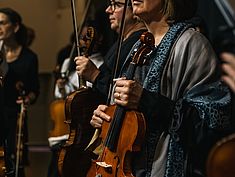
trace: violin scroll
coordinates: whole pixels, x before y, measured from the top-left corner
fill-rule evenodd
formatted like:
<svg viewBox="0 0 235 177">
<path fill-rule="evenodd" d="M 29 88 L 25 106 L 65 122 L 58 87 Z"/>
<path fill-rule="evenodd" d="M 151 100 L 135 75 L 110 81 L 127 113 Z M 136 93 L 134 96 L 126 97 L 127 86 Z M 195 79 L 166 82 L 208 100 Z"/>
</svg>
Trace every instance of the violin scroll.
<svg viewBox="0 0 235 177">
<path fill-rule="evenodd" d="M 80 46 L 79 46 L 82 50 L 81 54 L 87 57 L 91 55 L 94 44 L 94 40 L 96 36 L 95 34 L 96 32 L 95 33 L 95 28 L 90 26 L 88 28 L 87 26 L 87 31 L 85 36 L 81 36 L 82 42 L 80 39 Z"/>
<path fill-rule="evenodd" d="M 133 57 L 132 58 L 132 63 L 134 63 L 141 66 L 145 64 L 154 47 L 154 42 L 155 44 L 154 37 L 151 32 L 145 32 L 141 35 L 140 39 L 141 45 L 139 48 L 134 49 L 134 53 L 135 52 Z"/>
</svg>

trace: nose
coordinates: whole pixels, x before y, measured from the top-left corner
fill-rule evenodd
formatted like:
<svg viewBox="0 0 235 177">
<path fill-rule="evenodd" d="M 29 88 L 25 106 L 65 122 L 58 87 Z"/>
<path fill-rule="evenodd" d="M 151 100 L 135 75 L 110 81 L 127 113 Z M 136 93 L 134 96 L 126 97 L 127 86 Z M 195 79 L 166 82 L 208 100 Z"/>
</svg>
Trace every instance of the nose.
<svg viewBox="0 0 235 177">
<path fill-rule="evenodd" d="M 111 6 L 110 5 L 106 8 L 105 12 L 108 13 L 106 14 L 113 13 Z"/>
</svg>

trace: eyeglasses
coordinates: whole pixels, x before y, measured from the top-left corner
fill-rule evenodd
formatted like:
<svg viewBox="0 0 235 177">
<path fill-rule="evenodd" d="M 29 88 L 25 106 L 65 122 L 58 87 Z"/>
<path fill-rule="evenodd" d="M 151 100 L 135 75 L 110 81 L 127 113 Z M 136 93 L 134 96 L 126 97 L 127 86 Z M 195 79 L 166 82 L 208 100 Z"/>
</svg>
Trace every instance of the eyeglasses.
<svg viewBox="0 0 235 177">
<path fill-rule="evenodd" d="M 112 11 L 115 11 L 115 9 L 123 7 L 125 4 L 126 3 L 115 1 L 109 1 L 109 4 L 108 4 L 111 8 Z"/>
</svg>

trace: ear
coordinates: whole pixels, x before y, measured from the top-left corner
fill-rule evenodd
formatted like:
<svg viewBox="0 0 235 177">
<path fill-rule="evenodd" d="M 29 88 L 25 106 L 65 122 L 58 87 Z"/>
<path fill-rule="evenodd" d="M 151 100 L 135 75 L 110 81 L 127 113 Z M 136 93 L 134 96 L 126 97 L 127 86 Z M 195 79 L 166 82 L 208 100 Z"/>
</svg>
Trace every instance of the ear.
<svg viewBox="0 0 235 177">
<path fill-rule="evenodd" d="M 14 31 L 15 33 L 18 32 L 19 28 L 19 24 L 17 24 L 19 23 L 15 24 Z"/>
</svg>

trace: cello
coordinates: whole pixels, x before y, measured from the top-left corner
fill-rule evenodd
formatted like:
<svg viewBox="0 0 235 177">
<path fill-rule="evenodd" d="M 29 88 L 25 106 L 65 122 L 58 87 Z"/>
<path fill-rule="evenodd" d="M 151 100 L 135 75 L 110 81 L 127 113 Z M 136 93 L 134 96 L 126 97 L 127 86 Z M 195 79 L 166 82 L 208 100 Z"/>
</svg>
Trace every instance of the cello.
<svg viewBox="0 0 235 177">
<path fill-rule="evenodd" d="M 59 153 L 58 166 L 59 173 L 63 176 L 68 177 L 73 177 L 77 176 L 81 177 L 86 175 L 86 171 L 89 169 L 91 161 L 90 159 L 95 156 L 92 152 L 84 151 L 85 148 L 88 144 L 93 134 L 95 129 L 90 125 L 90 120 L 93 114 L 94 109 L 102 102 L 101 96 L 97 94 L 90 88 L 85 85 L 85 81 L 79 76 L 79 89 L 67 96 L 65 102 L 65 114 L 66 120 L 65 122 L 69 125 L 70 131 L 69 137 L 65 144 Z M 84 40 L 86 45 L 81 54 L 88 57 L 91 53 L 95 36 L 95 29 L 89 26 Z M 71 3 L 73 12 L 74 32 L 75 30 L 77 52 L 80 56 L 79 40 L 76 22 L 75 2 L 71 0 Z M 87 5 L 87 9 L 90 7 L 90 1 Z M 84 25 L 80 25 L 81 27 Z"/>
<path fill-rule="evenodd" d="M 103 145 L 102 152 L 97 160 L 93 160 L 92 164 L 87 174 L 87 177 L 94 177 L 98 176 L 107 177 L 133 177 L 131 166 L 132 156 L 133 152 L 137 152 L 140 151 L 142 143 L 144 139 L 146 126 L 144 117 L 142 113 L 130 110 L 126 110 L 124 107 L 117 105 L 112 105 L 104 112 L 111 117 L 111 122 L 103 122 L 99 138 Z M 132 56 L 132 61 L 129 66 L 126 75 L 127 81 L 133 78 L 136 67 L 144 64 L 148 58 L 149 55 L 154 47 L 154 38 L 152 34 L 148 32 L 144 32 L 141 36 L 140 40 L 142 45 L 137 49 L 132 50 L 135 52 Z"/>
<path fill-rule="evenodd" d="M 207 176 L 210 177 L 234 177 L 235 173 L 235 150 L 234 152 L 235 146 L 235 134 L 231 134 L 223 138 L 215 144 L 215 145 L 210 152 L 207 161 L 206 166 Z"/>
<path fill-rule="evenodd" d="M 54 124 L 54 125 L 53 129 L 49 132 L 49 138 L 62 136 L 65 135 L 69 134 L 69 125 L 64 122 L 65 120 L 65 113 L 64 109 L 65 105 L 65 88 L 60 88 L 59 90 L 60 94 L 61 92 L 62 98 L 58 99 L 55 100 L 50 103 L 50 108 L 49 106 L 50 114 L 51 118 Z M 68 77 L 68 72 L 66 71 L 65 73 L 61 71 L 58 70 L 61 69 L 57 66 L 54 72 L 55 76 L 55 80 L 59 79 L 59 78 L 63 79 L 67 79 Z M 74 50 L 72 49 L 70 53 L 69 58 L 71 60 L 73 53 Z M 67 70 L 69 69 L 67 68 L 66 68 Z"/>
<path fill-rule="evenodd" d="M 50 111 L 51 119 L 52 119 L 54 123 L 54 127 L 53 128 L 49 133 L 49 137 L 57 137 L 62 136 L 68 134 L 69 134 L 69 129 L 68 124 L 64 123 L 65 117 L 64 109 L 65 103 L 66 102 L 62 99 L 56 99 L 58 100 L 54 100 L 50 105 Z"/>
</svg>

